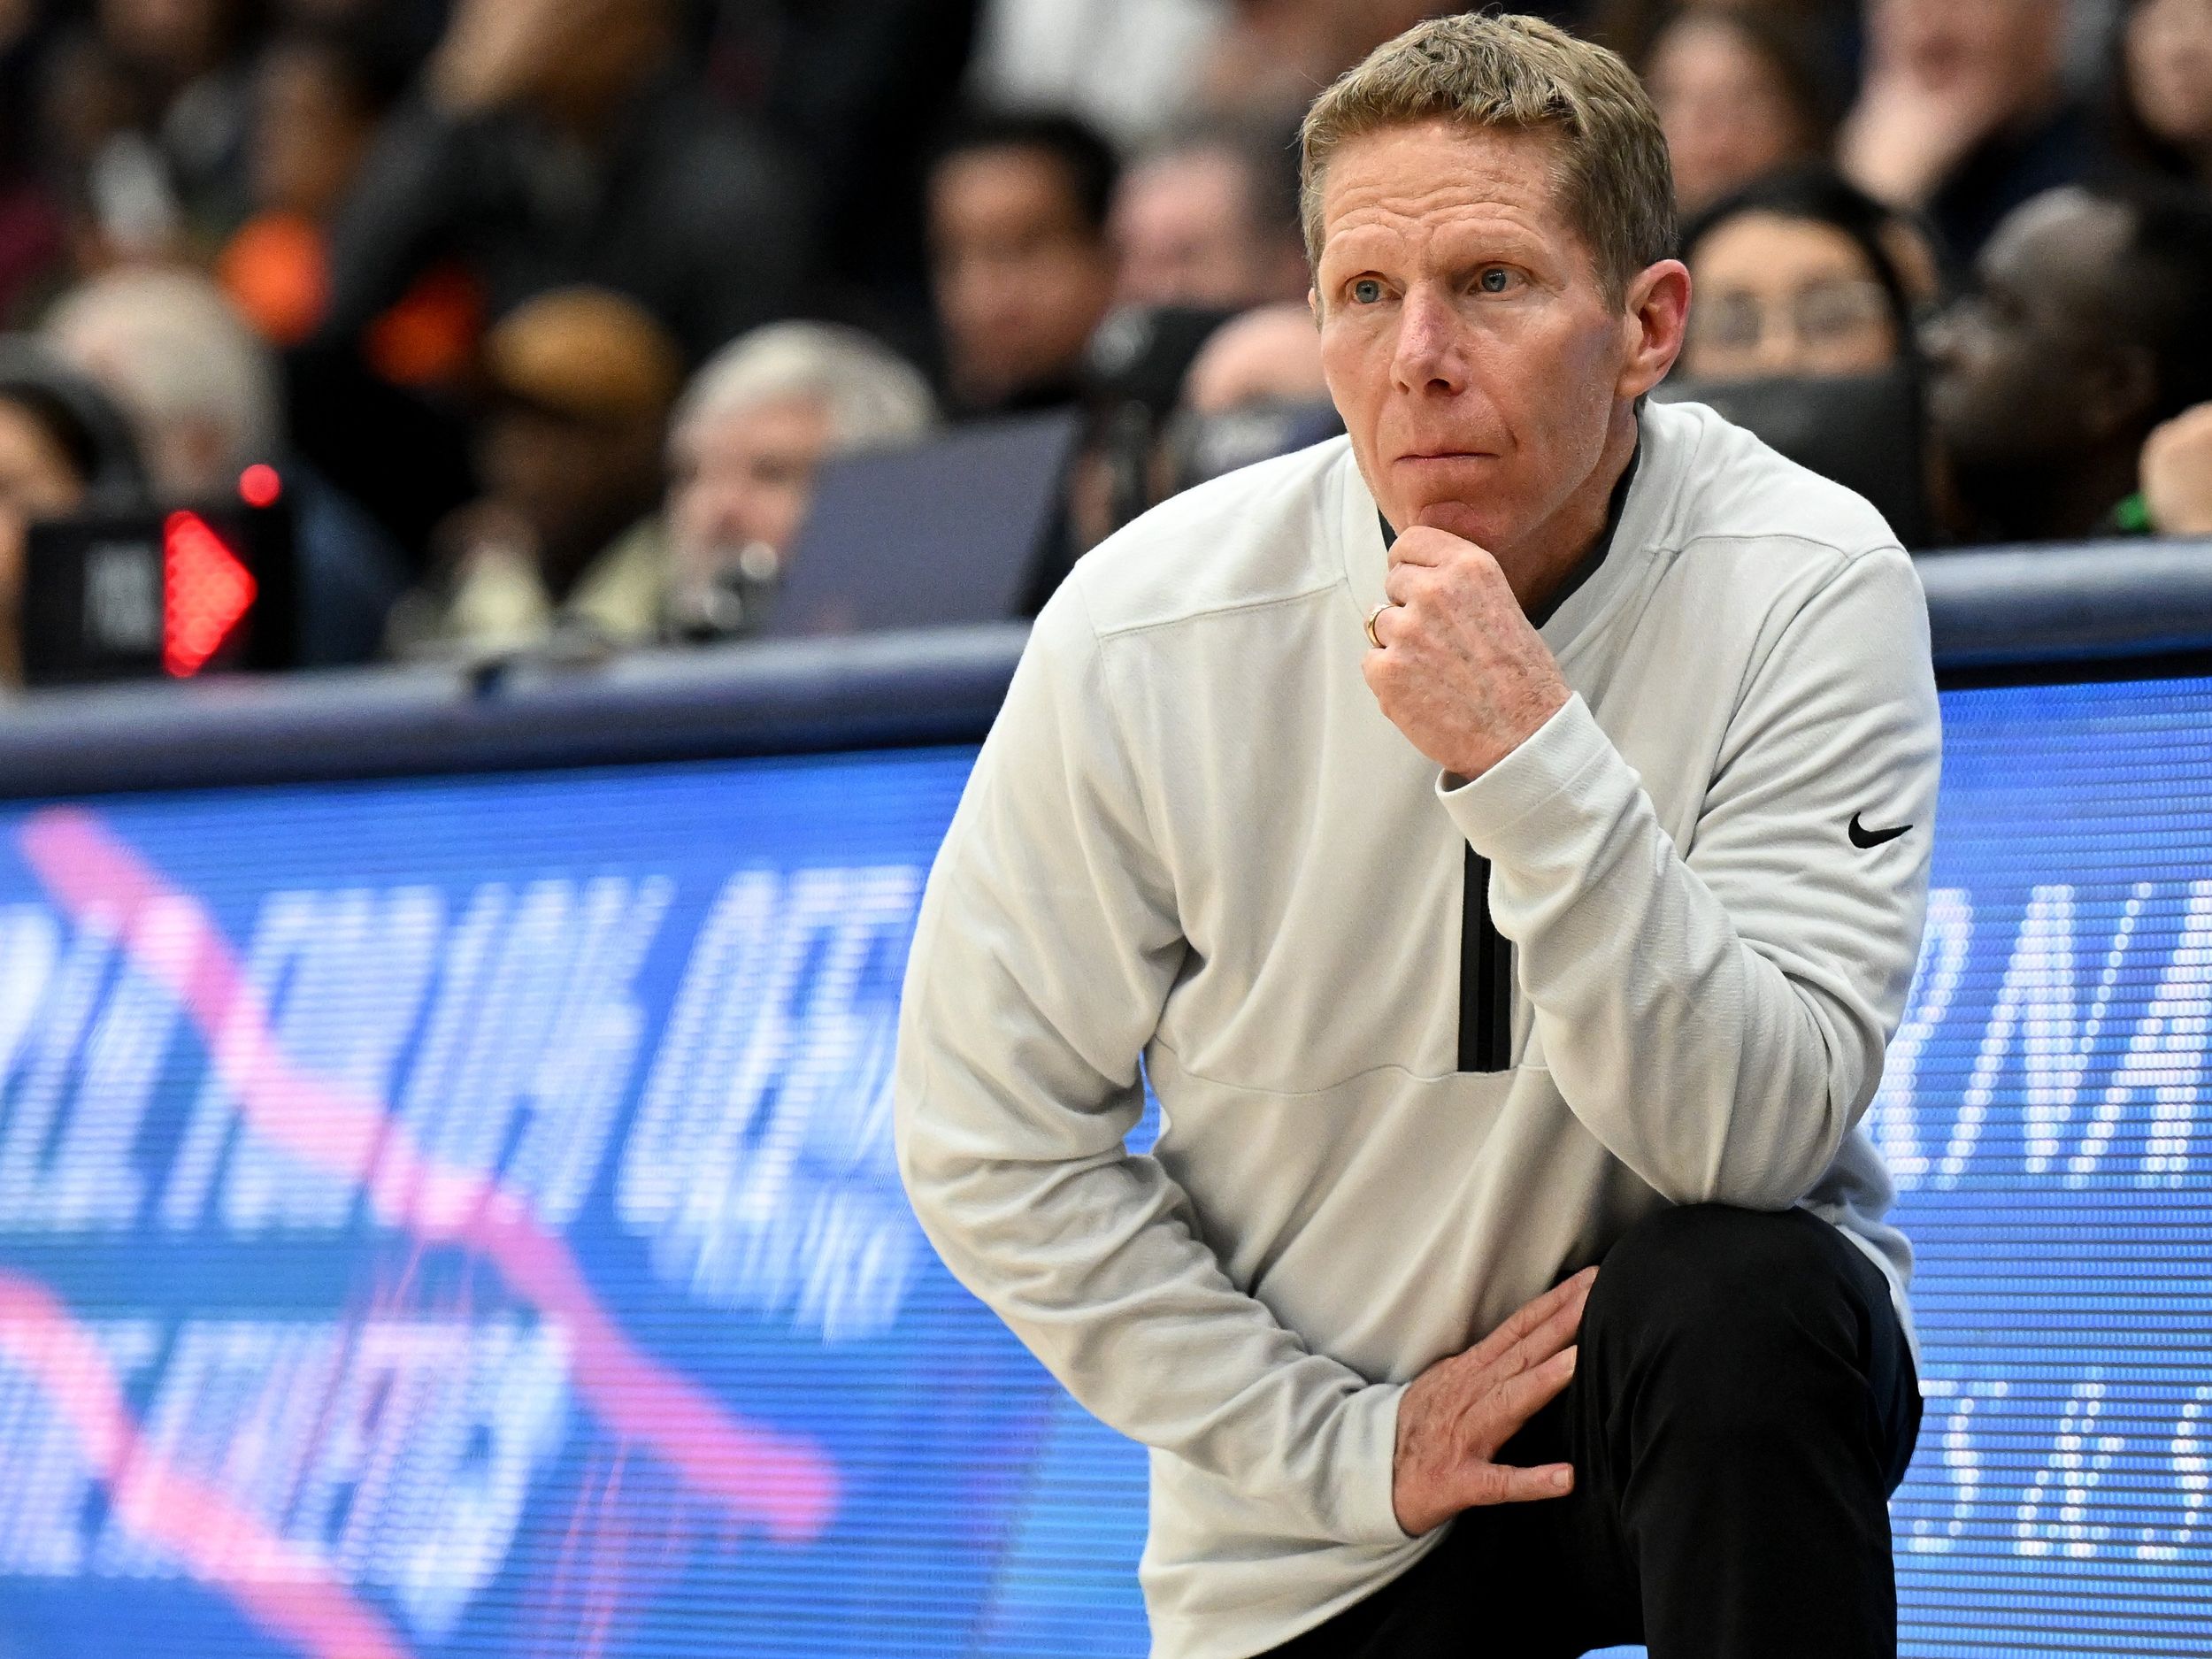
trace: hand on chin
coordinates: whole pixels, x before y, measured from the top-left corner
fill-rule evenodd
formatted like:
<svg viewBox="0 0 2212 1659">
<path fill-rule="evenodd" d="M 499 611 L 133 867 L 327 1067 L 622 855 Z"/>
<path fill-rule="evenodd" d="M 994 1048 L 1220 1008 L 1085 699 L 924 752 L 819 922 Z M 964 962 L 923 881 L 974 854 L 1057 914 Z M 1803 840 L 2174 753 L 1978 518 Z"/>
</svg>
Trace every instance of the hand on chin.
<svg viewBox="0 0 2212 1659">
<path fill-rule="evenodd" d="M 1528 620 L 1496 559 L 1479 544 L 1436 525 L 1407 528 L 1393 547 L 1384 585 L 1385 603 L 1367 619 L 1370 649 L 1362 668 L 1383 712 L 1420 751 L 1456 778 L 1478 778 L 1541 726 L 1571 695 L 1547 645 Z"/>
<path fill-rule="evenodd" d="M 1416 504 L 1404 523 L 1393 523 L 1402 532 L 1415 526 L 1440 530 L 1494 553 L 1509 536 L 1510 527 L 1497 511 L 1494 502 L 1452 496 L 1434 499 Z"/>
<path fill-rule="evenodd" d="M 1501 511 L 1502 492 L 1494 456 L 1409 458 L 1396 465 L 1394 511 L 1386 510 L 1386 516 L 1398 533 L 1417 526 L 1440 530 L 1494 551 L 1500 540 L 1511 536 L 1510 515 Z"/>
</svg>

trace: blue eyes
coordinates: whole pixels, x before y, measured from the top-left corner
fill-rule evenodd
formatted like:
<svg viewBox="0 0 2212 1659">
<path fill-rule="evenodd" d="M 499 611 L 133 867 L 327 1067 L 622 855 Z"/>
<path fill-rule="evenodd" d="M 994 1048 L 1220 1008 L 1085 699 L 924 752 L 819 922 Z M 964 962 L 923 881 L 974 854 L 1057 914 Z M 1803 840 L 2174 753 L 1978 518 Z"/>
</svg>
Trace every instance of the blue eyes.
<svg viewBox="0 0 2212 1659">
<path fill-rule="evenodd" d="M 1475 291 L 1489 295 L 1502 295 L 1513 290 L 1515 273 L 1508 267 L 1494 265 L 1481 269 L 1475 280 Z M 1385 298 L 1385 284 L 1379 280 L 1370 276 L 1354 280 L 1348 286 L 1348 295 L 1353 303 L 1363 306 L 1377 305 Z"/>
</svg>

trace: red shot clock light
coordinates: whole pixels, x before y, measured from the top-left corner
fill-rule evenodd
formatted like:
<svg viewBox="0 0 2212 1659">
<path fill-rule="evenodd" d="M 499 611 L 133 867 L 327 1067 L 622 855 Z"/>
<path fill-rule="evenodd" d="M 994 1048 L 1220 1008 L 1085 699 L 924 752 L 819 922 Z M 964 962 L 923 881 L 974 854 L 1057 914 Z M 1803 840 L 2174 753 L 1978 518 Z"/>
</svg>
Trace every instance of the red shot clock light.
<svg viewBox="0 0 2212 1659">
<path fill-rule="evenodd" d="M 265 464 L 257 464 L 248 467 L 242 472 L 239 483 L 240 498 L 250 507 L 264 509 L 274 506 L 283 495 L 283 481 L 276 469 Z"/>
<path fill-rule="evenodd" d="M 250 572 L 204 518 L 192 511 L 171 513 L 164 529 L 165 599 L 163 626 L 163 667 L 172 677 L 183 678 L 200 672 L 253 605 L 259 587 Z"/>
<path fill-rule="evenodd" d="M 194 679 L 221 671 L 282 669 L 297 664 L 299 649 L 290 492 L 275 468 L 259 465 L 244 470 L 233 499 L 122 513 L 98 513 L 34 526 L 28 541 L 23 611 L 23 658 L 27 683 L 47 685 L 145 678 Z"/>
</svg>

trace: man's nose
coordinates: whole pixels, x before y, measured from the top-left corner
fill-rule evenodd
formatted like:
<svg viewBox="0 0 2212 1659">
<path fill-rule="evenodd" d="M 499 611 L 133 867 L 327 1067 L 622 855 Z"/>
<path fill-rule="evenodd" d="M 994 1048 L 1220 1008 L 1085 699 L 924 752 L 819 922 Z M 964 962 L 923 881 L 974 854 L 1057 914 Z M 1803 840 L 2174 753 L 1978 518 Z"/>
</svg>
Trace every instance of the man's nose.
<svg viewBox="0 0 2212 1659">
<path fill-rule="evenodd" d="M 706 480 L 694 483 L 677 502 L 673 514 L 687 539 L 703 549 L 741 547 L 747 537 L 742 491 Z"/>
<path fill-rule="evenodd" d="M 726 489 L 716 495 L 710 503 L 710 520 L 718 545 L 736 548 L 759 539 L 757 503 L 753 491 L 741 487 Z"/>
<path fill-rule="evenodd" d="M 1401 309 L 1401 318 L 1393 375 L 1400 388 L 1409 393 L 1434 389 L 1456 395 L 1467 383 L 1467 365 L 1459 318 L 1452 306 L 1441 296 L 1417 288 L 1407 295 Z"/>
</svg>

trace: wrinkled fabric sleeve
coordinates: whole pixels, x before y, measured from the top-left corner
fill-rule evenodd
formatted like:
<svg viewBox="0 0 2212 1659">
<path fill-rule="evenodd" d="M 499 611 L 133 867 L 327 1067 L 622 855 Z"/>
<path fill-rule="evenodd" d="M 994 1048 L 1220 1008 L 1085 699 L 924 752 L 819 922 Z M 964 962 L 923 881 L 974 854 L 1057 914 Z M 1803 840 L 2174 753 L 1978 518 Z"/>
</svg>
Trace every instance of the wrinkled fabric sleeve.
<svg viewBox="0 0 2212 1659">
<path fill-rule="evenodd" d="M 1669 1201 L 1786 1209 L 1814 1187 L 1871 1100 L 1917 956 L 1925 903 L 1941 741 L 1924 596 L 1907 556 L 1893 548 L 1851 558 L 1805 600 L 1753 669 L 1731 721 L 1686 855 L 1660 822 L 1640 780 L 1578 695 L 1501 764 L 1472 781 L 1440 780 L 1440 798 L 1474 848 L 1492 860 L 1491 914 L 1516 947 L 1517 971 L 1548 1065 L 1570 1108 L 1608 1149 Z M 1855 818 L 1863 832 L 1912 826 L 1870 848 L 1853 840 Z"/>
<path fill-rule="evenodd" d="M 1007 1323 L 1077 1399 L 1108 1425 L 1276 1507 L 1287 1532 L 1347 1543 L 1404 1541 L 1390 1501 L 1398 1386 L 1375 1384 L 1308 1347 L 1229 1279 L 1201 1235 L 1187 1196 L 1152 1157 L 1129 1155 L 1123 1142 L 1143 1109 L 1138 1062 L 1186 955 L 1173 882 L 1158 855 L 1133 763 L 1117 726 L 1105 655 L 1071 580 L 1042 613 L 937 858 L 921 907 L 905 982 L 895 1083 L 899 1164 L 918 1217 L 950 1270 Z"/>
</svg>

